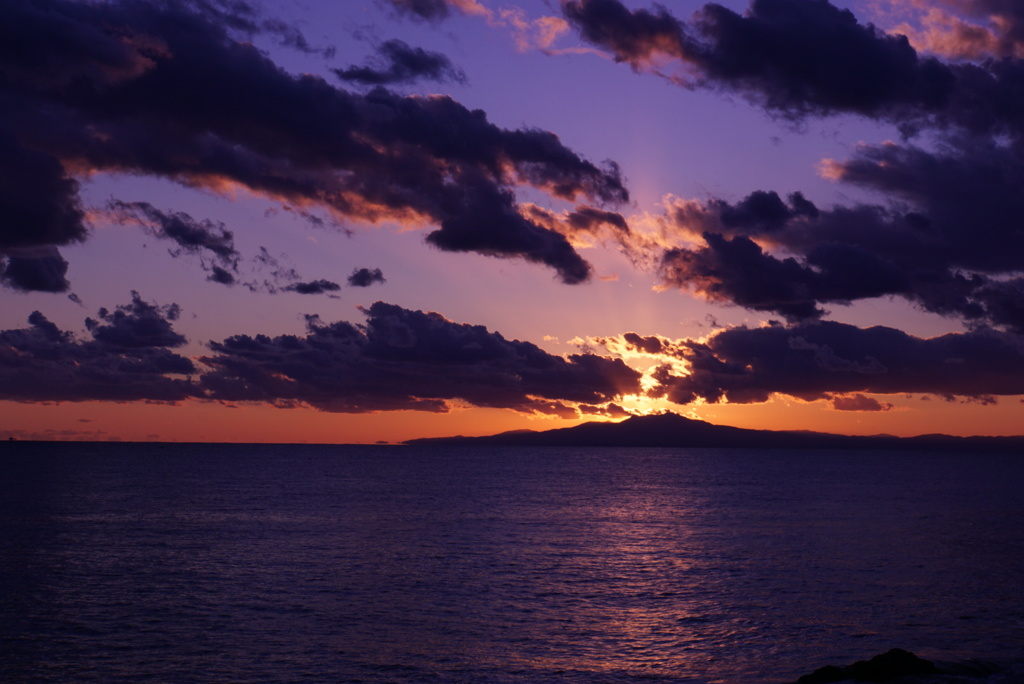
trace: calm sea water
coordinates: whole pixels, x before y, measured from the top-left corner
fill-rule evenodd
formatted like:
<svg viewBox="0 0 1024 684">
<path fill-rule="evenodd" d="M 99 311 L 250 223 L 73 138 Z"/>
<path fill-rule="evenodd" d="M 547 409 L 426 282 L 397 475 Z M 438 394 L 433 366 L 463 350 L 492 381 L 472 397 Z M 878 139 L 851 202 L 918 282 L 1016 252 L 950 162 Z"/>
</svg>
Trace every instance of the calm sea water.
<svg viewBox="0 0 1024 684">
<path fill-rule="evenodd" d="M 829 663 L 845 664 L 897 646 L 939 659 L 1021 657 L 1024 629 L 1024 455 L 653 449 L 564 449 L 72 444 L 0 444 L 0 681 L 14 682 L 782 682 Z"/>
</svg>

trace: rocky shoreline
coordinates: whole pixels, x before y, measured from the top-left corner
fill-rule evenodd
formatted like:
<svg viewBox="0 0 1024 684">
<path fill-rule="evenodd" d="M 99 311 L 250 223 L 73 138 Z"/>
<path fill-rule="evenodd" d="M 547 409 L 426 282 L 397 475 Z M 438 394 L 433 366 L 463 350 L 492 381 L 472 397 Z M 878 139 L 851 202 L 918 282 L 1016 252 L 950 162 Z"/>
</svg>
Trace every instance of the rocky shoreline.
<svg viewBox="0 0 1024 684">
<path fill-rule="evenodd" d="M 827 665 L 799 678 L 795 684 L 828 684 L 848 682 L 890 682 L 898 684 L 1024 684 L 1024 661 L 1009 663 L 1000 663 L 978 660 L 955 662 L 932 661 L 924 659 L 906 650 L 895 648 L 865 661 L 859 661 L 846 666 Z"/>
</svg>

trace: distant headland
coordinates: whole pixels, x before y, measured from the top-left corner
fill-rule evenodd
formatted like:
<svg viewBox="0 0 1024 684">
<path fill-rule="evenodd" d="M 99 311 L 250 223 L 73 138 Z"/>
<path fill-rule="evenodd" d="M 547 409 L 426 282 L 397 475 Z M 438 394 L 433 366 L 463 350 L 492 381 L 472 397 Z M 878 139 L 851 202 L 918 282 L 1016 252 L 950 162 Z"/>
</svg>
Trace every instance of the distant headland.
<svg viewBox="0 0 1024 684">
<path fill-rule="evenodd" d="M 574 427 L 539 431 L 520 430 L 487 436 L 471 437 L 460 436 L 407 440 L 410 445 L 458 445 L 612 447 L 767 448 L 854 449 L 953 451 L 996 451 L 1024 453 L 1024 436 L 980 436 L 964 437 L 936 434 L 902 438 L 889 435 L 853 436 L 807 431 L 780 431 L 749 429 L 717 425 L 668 412 L 661 414 L 634 416 L 619 422 L 589 422 Z"/>
</svg>

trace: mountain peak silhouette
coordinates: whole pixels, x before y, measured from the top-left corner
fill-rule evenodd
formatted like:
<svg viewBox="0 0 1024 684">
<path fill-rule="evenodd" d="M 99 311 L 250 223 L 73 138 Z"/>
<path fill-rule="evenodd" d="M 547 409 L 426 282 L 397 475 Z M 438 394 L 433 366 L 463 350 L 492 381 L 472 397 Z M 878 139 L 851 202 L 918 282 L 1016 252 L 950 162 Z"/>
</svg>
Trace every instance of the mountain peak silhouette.
<svg viewBox="0 0 1024 684">
<path fill-rule="evenodd" d="M 783 448 L 929 450 L 952 451 L 1013 451 L 1024 454 L 1024 436 L 1006 437 L 960 437 L 944 435 L 926 435 L 904 438 L 888 435 L 852 436 L 801 430 L 778 431 L 741 428 L 717 425 L 671 412 L 634 416 L 618 422 L 588 422 L 573 427 L 539 431 L 519 430 L 486 436 L 474 437 L 459 436 L 408 440 L 405 444 L 450 446 L 459 445 L 610 447 L 754 448 L 761 449 Z"/>
</svg>

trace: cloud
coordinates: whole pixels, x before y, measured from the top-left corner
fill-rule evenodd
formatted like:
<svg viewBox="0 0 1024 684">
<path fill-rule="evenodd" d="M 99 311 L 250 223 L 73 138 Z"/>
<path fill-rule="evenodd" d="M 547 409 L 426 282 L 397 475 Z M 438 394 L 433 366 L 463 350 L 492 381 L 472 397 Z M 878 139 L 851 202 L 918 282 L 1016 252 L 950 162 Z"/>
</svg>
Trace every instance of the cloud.
<svg viewBox="0 0 1024 684">
<path fill-rule="evenodd" d="M 186 212 L 162 211 L 145 202 L 126 202 L 112 199 L 106 204 L 105 215 L 118 224 L 137 224 L 154 237 L 175 243 L 176 247 L 168 251 L 175 258 L 186 254 L 198 256 L 210 282 L 231 286 L 240 283 L 250 291 L 274 294 L 284 291 L 296 292 L 300 294 L 322 294 L 340 290 L 340 285 L 324 278 L 301 283 L 298 271 L 284 265 L 264 247 L 251 259 L 244 259 L 235 246 L 233 233 L 221 222 L 194 218 Z M 268 274 L 261 279 L 239 280 L 239 269 L 245 263 L 254 271 Z"/>
<path fill-rule="evenodd" d="M 766 108 L 791 114 L 853 112 L 871 116 L 895 116 L 909 108 L 933 109 L 942 105 L 952 88 L 954 79 L 949 69 L 936 59 L 919 57 L 905 37 L 888 35 L 873 26 L 860 24 L 852 13 L 827 3 L 802 0 L 754 0 L 744 16 L 715 4 L 704 5 L 691 26 L 700 37 L 685 55 L 711 83 L 727 85 L 758 100 Z"/>
<path fill-rule="evenodd" d="M 171 324 L 180 317 L 180 308 L 175 304 L 160 306 L 150 304 L 141 299 L 137 292 L 133 291 L 131 304 L 119 306 L 113 311 L 101 307 L 98 313 L 100 322 L 87 317 L 85 323 L 95 340 L 119 348 L 177 347 L 185 344 L 186 338 L 174 331 Z"/>
<path fill-rule="evenodd" d="M 769 234 L 783 227 L 788 221 L 801 216 L 816 218 L 819 214 L 817 207 L 797 192 L 790 195 L 788 205 L 773 191 L 755 191 L 733 206 L 721 200 L 711 200 L 712 209 L 717 213 L 723 228 L 745 234 Z"/>
<path fill-rule="evenodd" d="M 836 322 L 820 321 L 789 326 L 775 325 L 759 328 L 735 327 L 713 333 L 705 340 L 658 340 L 656 345 L 643 336 L 622 340 L 634 348 L 684 361 L 688 374 L 681 374 L 666 366 L 654 374 L 658 384 L 655 393 L 681 405 L 696 401 L 742 403 L 764 402 L 776 393 L 808 401 L 858 393 L 885 394 L 910 393 L 977 398 L 1024 394 L 1024 346 L 1018 336 L 987 329 L 922 339 L 881 325 L 864 329 Z"/>
<path fill-rule="evenodd" d="M 232 21 L 184 5 L 123 2 L 88 4 L 52 0 L 43 6 L 25 2 L 5 3 L 0 11 L 0 25 L 18 29 L 5 32 L 0 64 L 5 76 L 0 92 L 4 106 L 0 129 L 16 155 L 0 163 L 13 174 L 29 166 L 43 181 L 29 190 L 52 201 L 42 218 L 2 224 L 5 246 L 60 244 L 85 236 L 76 215 L 77 190 L 70 173 L 103 172 L 149 175 L 216 191 L 240 187 L 297 208 L 324 207 L 340 219 L 373 222 L 385 220 L 436 226 L 428 241 L 439 248 L 528 260 L 552 268 L 565 283 L 581 282 L 590 269 L 562 236 L 524 218 L 514 194 L 519 185 L 531 186 L 558 199 L 613 203 L 629 201 L 617 166 L 597 166 L 565 147 L 554 134 L 533 129 L 505 130 L 489 122 L 483 112 L 466 108 L 446 96 L 404 97 L 379 88 L 361 95 L 333 87 L 314 75 L 289 75 L 248 42 L 240 39 Z M 235 5 L 218 5 L 222 14 Z"/>
<path fill-rule="evenodd" d="M 84 240 L 87 234 L 84 215 L 78 196 L 78 183 L 67 175 L 60 162 L 50 155 L 26 148 L 4 131 L 0 116 L 0 284 L 19 291 L 65 292 L 70 288 L 66 276 L 68 264 L 55 247 Z"/>
<path fill-rule="evenodd" d="M 715 233 L 727 236 L 767 237 L 778 233 L 802 218 L 811 219 L 820 217 L 820 209 L 798 192 L 790 194 L 785 202 L 775 191 L 755 190 L 738 202 L 731 203 L 723 199 L 712 197 L 704 201 L 672 198 L 667 202 L 666 215 L 670 226 L 676 229 L 668 232 L 695 240 L 704 233 Z"/>
<path fill-rule="evenodd" d="M 550 54 L 564 54 L 573 50 L 554 49 L 553 45 L 561 36 L 570 30 L 569 24 L 561 17 L 551 16 L 542 16 L 535 19 L 529 19 L 521 8 L 503 8 L 497 11 L 497 15 L 492 14 L 489 18 L 489 22 L 493 25 L 505 26 L 510 29 L 517 48 L 521 51 L 526 51 L 535 49 Z"/>
<path fill-rule="evenodd" d="M 744 94 L 767 109 L 793 116 L 848 111 L 873 116 L 885 113 L 894 116 L 908 107 L 932 109 L 942 104 L 952 88 L 953 76 L 945 66 L 933 58 L 920 58 L 905 37 L 888 35 L 871 25 L 860 25 L 850 10 L 842 10 L 825 1 L 795 0 L 754 0 L 743 16 L 716 3 L 705 4 L 689 21 L 679 20 L 661 8 L 654 12 L 642 9 L 630 10 L 616 0 L 562 0 L 563 13 L 587 41 L 612 53 L 617 61 L 625 61 L 637 69 L 646 69 L 659 62 L 677 62 L 689 75 L 673 78 L 683 85 L 727 88 Z"/>
<path fill-rule="evenodd" d="M 917 228 L 925 258 L 933 258 L 968 270 L 990 273 L 1010 272 L 1020 268 L 1020 255 L 1024 253 L 1024 235 L 1019 229 L 1019 217 L 1024 214 L 1024 199 L 1020 192 L 1020 175 L 1024 168 L 1019 152 L 989 140 L 969 138 L 948 142 L 944 150 L 937 152 L 906 144 L 861 145 L 851 160 L 843 162 L 827 161 L 827 173 L 834 179 L 868 188 L 905 201 L 925 220 Z"/>
<path fill-rule="evenodd" d="M 301 294 L 321 294 L 339 291 L 342 287 L 335 282 L 323 279 L 319 279 L 314 281 L 293 283 L 283 288 L 284 290 L 295 292 Z"/>
<path fill-rule="evenodd" d="M 1024 57 L 1024 7 L 1011 0 L 947 0 L 948 4 L 957 11 L 982 20 L 990 24 L 989 33 L 994 43 L 987 51 L 997 57 Z M 970 34 L 970 25 L 965 30 Z"/>
<path fill-rule="evenodd" d="M 584 405 L 577 406 L 582 415 L 592 415 L 605 417 L 615 419 L 621 419 L 633 416 L 634 414 L 617 404 L 613 403 L 603 407 Z"/>
<path fill-rule="evenodd" d="M 0 252 L 12 248 L 63 245 L 83 240 L 86 236 L 83 213 L 78 196 L 78 183 L 69 177 L 58 160 L 50 155 L 26 148 L 0 129 Z"/>
<path fill-rule="evenodd" d="M 111 435 L 103 430 L 94 430 L 58 429 L 48 428 L 40 430 L 14 428 L 9 429 L 0 428 L 0 440 L 54 441 L 120 441 L 120 437 Z"/>
<path fill-rule="evenodd" d="M 401 14 L 422 20 L 433 21 L 438 21 L 448 17 L 449 13 L 449 3 L 444 0 L 385 0 Z"/>
<path fill-rule="evenodd" d="M 201 361 L 213 369 L 201 379 L 207 397 L 228 401 L 253 401 L 279 404 L 303 403 L 329 412 L 361 412 L 387 410 L 445 411 L 460 403 L 483 407 L 506 408 L 528 413 L 565 412 L 557 404 L 606 404 L 622 395 L 639 391 L 639 374 L 619 360 L 584 354 L 561 357 L 548 354 L 531 343 L 507 339 L 480 326 L 455 323 L 435 313 L 426 313 L 379 302 L 366 309 L 367 323 L 358 326 L 347 322 L 325 323 L 315 316 L 307 317 L 307 335 L 273 337 L 240 335 L 210 344 L 212 354 Z"/>
<path fill-rule="evenodd" d="M 832 404 L 834 410 L 843 411 L 870 412 L 882 412 L 892 410 L 893 406 L 891 403 L 884 403 L 880 402 L 876 399 L 860 394 L 855 394 L 848 396 L 841 396 L 833 397 Z"/>
<path fill-rule="evenodd" d="M 772 113 L 794 119 L 848 112 L 894 123 L 908 136 L 929 128 L 985 135 L 1023 135 L 1024 125 L 1019 114 L 1024 102 L 1024 61 L 1009 56 L 976 63 L 945 63 L 934 57 L 919 55 L 905 35 L 886 33 L 871 24 L 861 24 L 850 10 L 841 9 L 824 0 L 753 0 L 744 15 L 714 3 L 707 3 L 688 20 L 677 19 L 665 10 L 630 10 L 617 0 L 562 0 L 562 12 L 584 39 L 638 70 L 652 70 L 685 87 L 723 90 L 736 93 Z M 1008 37 L 1021 35 L 1020 11 L 999 2 L 961 2 L 949 0 L 982 15 L 989 9 Z"/>
<path fill-rule="evenodd" d="M 261 402 L 283 407 L 307 405 L 326 411 L 353 413 L 386 410 L 420 410 L 440 412 L 467 405 L 577 418 L 579 410 L 590 414 L 619 415 L 622 409 L 611 403 L 624 395 L 639 393 L 640 374 L 619 360 L 590 354 L 551 355 L 530 343 L 509 339 L 476 325 L 455 323 L 435 313 L 426 313 L 379 302 L 365 310 L 366 324 L 357 325 L 343 321 L 324 323 L 316 316 L 307 316 L 307 333 L 302 336 L 237 335 L 208 345 L 211 352 L 197 364 L 173 351 L 188 341 L 172 327 L 181 314 L 178 306 L 149 304 L 133 291 L 131 303 L 111 309 L 100 309 L 97 318 L 85 319 L 89 337 L 83 340 L 55 325 L 39 312 L 32 312 L 27 328 L 0 331 L 0 399 L 29 402 L 60 401 L 177 401 L 188 399 Z"/>
<path fill-rule="evenodd" d="M 192 361 L 170 350 L 185 344 L 185 338 L 173 330 L 172 323 L 179 313 L 175 305 L 160 307 L 144 301 L 134 292 L 132 302 L 113 311 L 100 310 L 99 321 L 86 319 L 91 339 L 81 340 L 58 327 L 37 311 L 28 316 L 28 328 L 0 331 L 0 398 L 25 402 L 101 400 L 106 401 L 178 401 L 197 395 L 198 387 L 191 380 L 175 376 L 196 374 L 197 370 Z"/>
<path fill-rule="evenodd" d="M 399 39 L 392 39 L 381 44 L 378 49 L 378 53 L 381 65 L 376 67 L 366 66 L 332 70 L 339 79 L 365 85 L 383 85 L 411 83 L 420 80 L 465 82 L 466 78 L 464 73 L 453 65 L 447 56 L 440 53 L 412 47 Z"/>
<path fill-rule="evenodd" d="M 704 246 L 691 249 L 675 248 L 664 251 L 658 274 L 664 284 L 681 289 L 689 289 L 711 301 L 742 306 L 749 309 L 777 313 L 792 321 L 821 317 L 826 312 L 817 305 L 825 303 L 848 304 L 853 301 L 893 294 L 910 295 L 910 278 L 893 265 L 860 246 L 826 242 L 811 246 L 802 259 L 791 257 L 779 258 L 764 251 L 761 246 L 743 234 L 732 238 L 709 232 L 703 234 Z"/>
<path fill-rule="evenodd" d="M 772 190 L 756 190 L 736 203 L 717 198 L 675 201 L 658 225 L 660 236 L 635 232 L 621 237 L 637 263 L 655 263 L 663 285 L 690 290 L 713 302 L 737 305 L 798 321 L 823 317 L 828 307 L 881 296 L 901 296 L 924 310 L 959 319 L 972 326 L 992 325 L 1024 333 L 1024 279 L 1020 270 L 1024 236 L 1017 227 L 1024 211 L 1018 182 L 1024 170 L 1024 61 L 1010 57 L 982 62 L 949 64 L 917 53 L 904 36 L 888 34 L 824 0 L 753 0 L 743 15 L 711 2 L 683 21 L 662 8 L 632 10 L 617 0 L 562 0 L 562 13 L 586 40 L 639 70 L 653 70 L 689 88 L 713 88 L 739 93 L 772 113 L 794 118 L 849 112 L 896 123 L 909 136 L 929 129 L 927 147 L 907 142 L 860 146 L 847 161 L 826 160 L 821 167 L 825 177 L 878 192 L 885 202 L 820 208 L 796 191 L 784 199 Z M 972 16 L 990 16 L 1007 38 L 1017 33 L 1022 11 L 998 0 L 948 0 L 947 6 Z"/>
<path fill-rule="evenodd" d="M 270 253 L 266 247 L 260 247 L 256 256 L 243 262 L 248 264 L 251 268 L 252 277 L 248 280 L 238 281 L 233 274 L 214 266 L 209 279 L 230 286 L 239 281 L 243 287 L 254 293 L 278 294 L 282 292 L 294 292 L 300 294 L 325 294 L 329 297 L 335 297 L 332 293 L 340 290 L 341 286 L 336 282 L 323 278 L 303 281 L 296 269 L 287 265 L 287 256 L 282 254 L 279 258 Z"/>
<path fill-rule="evenodd" d="M 512 193 L 492 186 L 481 178 L 466 186 L 457 215 L 443 220 L 439 229 L 427 234 L 427 242 L 445 251 L 458 252 L 474 252 L 497 257 L 520 257 L 533 262 L 545 264 L 555 269 L 563 283 L 574 284 L 589 280 L 592 268 L 574 249 L 564 236 L 525 217 L 518 210 Z"/>
<path fill-rule="evenodd" d="M 723 303 L 733 303 L 755 310 L 776 312 L 791 319 L 812 318 L 823 314 L 817 307 L 817 274 L 790 257 L 781 260 L 767 254 L 749 238 L 739 236 L 731 239 L 715 233 L 705 233 L 706 247 L 695 249 L 670 249 L 665 252 L 659 273 L 663 282 L 672 286 L 691 289 L 711 301 Z"/>
<path fill-rule="evenodd" d="M 197 220 L 184 212 L 162 212 L 146 202 L 125 202 L 111 199 L 106 206 L 121 223 L 134 222 L 143 226 L 147 232 L 157 238 L 170 240 L 176 243 L 182 251 L 195 254 L 208 252 L 222 262 L 228 264 L 238 263 L 239 254 L 234 245 L 232 232 L 228 230 L 223 223 L 206 220 Z"/>
<path fill-rule="evenodd" d="M 560 54 L 579 51 L 554 49 L 553 45 L 558 38 L 569 30 L 569 25 L 564 19 L 554 16 L 543 16 L 530 20 L 523 9 L 518 7 L 506 7 L 493 11 L 476 0 L 384 0 L 396 9 L 398 13 L 416 19 L 432 22 L 438 22 L 449 17 L 452 9 L 460 14 L 481 17 L 492 27 L 501 27 L 509 30 L 517 48 L 521 51 L 537 49 L 549 54 Z"/>
<path fill-rule="evenodd" d="M 888 295 L 899 296 L 928 311 L 959 319 L 970 325 L 993 325 L 1024 333 L 1024 280 L 1019 272 L 1024 238 L 1017 226 L 1024 209 L 1018 181 L 1024 167 L 1015 148 L 987 138 L 950 137 L 935 151 L 905 143 L 860 146 L 848 161 L 827 160 L 822 167 L 827 177 L 874 191 L 889 199 L 888 206 L 865 204 L 820 209 L 795 192 L 786 203 L 775 192 L 757 191 L 735 204 L 720 199 L 675 201 L 665 214 L 676 235 L 697 242 L 697 246 L 675 247 L 661 252 L 661 278 L 665 285 L 693 290 L 711 300 L 779 314 L 793 320 L 823 315 L 823 306 Z"/>
<path fill-rule="evenodd" d="M 584 39 L 611 52 L 616 61 L 625 62 L 639 70 L 651 66 L 657 56 L 681 57 L 687 53 L 687 38 L 682 24 L 664 8 L 660 7 L 653 11 L 644 9 L 630 10 L 616 0 L 574 0 L 562 2 L 562 12 L 566 19 L 578 29 Z"/>
<path fill-rule="evenodd" d="M 381 0 L 388 3 L 401 14 L 417 19 L 436 22 L 448 17 L 452 8 L 462 14 L 483 16 L 489 18 L 493 14 L 476 0 Z"/>
<path fill-rule="evenodd" d="M 212 282 L 229 286 L 234 285 L 236 281 L 235 275 L 226 269 L 214 264 L 209 269 L 210 274 L 207 279 Z"/>
<path fill-rule="evenodd" d="M 585 235 L 598 240 L 611 238 L 625 247 L 630 247 L 641 237 L 633 234 L 626 219 L 618 213 L 584 205 L 580 205 L 571 211 L 557 212 L 535 205 L 525 205 L 523 213 L 531 220 L 549 229 L 565 235 L 574 244 L 583 244 Z"/>
<path fill-rule="evenodd" d="M 205 270 L 209 273 L 208 280 L 223 285 L 234 285 L 241 257 L 235 246 L 233 233 L 222 223 L 206 219 L 198 220 L 184 212 L 162 212 L 146 202 L 127 202 L 112 200 L 107 203 L 107 209 L 112 218 L 119 223 L 136 223 L 142 226 L 147 233 L 159 239 L 169 240 L 177 244 L 178 248 L 169 251 L 174 258 L 184 254 L 198 255 Z M 207 259 L 212 256 L 213 262 Z"/>
<path fill-rule="evenodd" d="M 1024 11 L 1018 3 L 1001 0 L 940 0 L 936 2 L 921 0 L 890 0 L 881 6 L 885 15 L 907 16 L 907 20 L 892 27 L 891 33 L 906 35 L 916 49 L 955 59 L 977 60 L 994 57 L 1024 57 Z"/>
<path fill-rule="evenodd" d="M 375 283 L 382 283 L 386 282 L 381 270 L 382 269 L 356 268 L 347 280 L 349 285 L 355 287 L 368 287 Z"/>
<path fill-rule="evenodd" d="M 1024 252 L 1024 238 L 1018 226 L 1024 203 L 1019 193 L 1019 179 L 1024 167 L 1018 152 L 995 141 L 972 137 L 950 140 L 941 152 L 932 152 L 911 145 L 890 143 L 879 146 L 861 146 L 853 158 L 845 162 L 828 161 L 827 172 L 837 179 L 884 193 L 908 203 L 912 210 L 903 219 L 858 234 L 850 226 L 844 227 L 841 239 L 855 242 L 893 262 L 913 277 L 912 298 L 929 311 L 962 317 L 966 321 L 994 324 L 1024 333 L 1024 318 L 1020 296 L 1024 289 L 1019 260 Z"/>
<path fill-rule="evenodd" d="M 258 5 L 242 0 L 195 0 L 189 4 L 191 9 L 207 18 L 211 22 L 228 27 L 232 31 L 249 38 L 259 34 L 269 35 L 281 45 L 302 52 L 313 54 L 321 54 L 326 57 L 333 57 L 335 49 L 330 46 L 318 48 L 311 46 L 299 28 L 278 18 L 264 16 Z"/>
<path fill-rule="evenodd" d="M 68 263 L 54 246 L 40 246 L 42 247 L 14 248 L 0 251 L 0 283 L 15 290 L 25 292 L 66 292 L 70 285 L 66 278 Z"/>
</svg>

